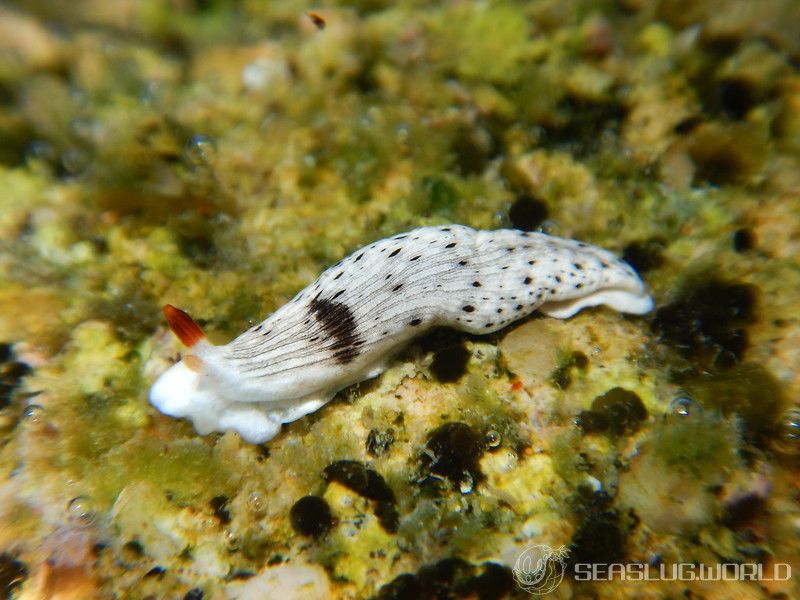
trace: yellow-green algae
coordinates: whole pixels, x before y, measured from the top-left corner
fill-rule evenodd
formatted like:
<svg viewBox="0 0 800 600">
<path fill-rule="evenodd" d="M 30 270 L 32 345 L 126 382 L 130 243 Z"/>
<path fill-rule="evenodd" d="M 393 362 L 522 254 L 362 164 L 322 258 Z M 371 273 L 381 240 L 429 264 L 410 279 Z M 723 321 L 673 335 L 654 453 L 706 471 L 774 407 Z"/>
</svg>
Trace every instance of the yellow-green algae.
<svg viewBox="0 0 800 600">
<path fill-rule="evenodd" d="M 28 598 L 57 588 L 66 597 L 236 597 L 249 581 L 293 581 L 310 562 L 325 567 L 333 597 L 370 597 L 395 577 L 451 557 L 511 565 L 527 543 L 567 545 L 598 523 L 616 519 L 629 560 L 707 563 L 760 559 L 800 567 L 795 447 L 770 443 L 781 415 L 800 395 L 799 279 L 800 87 L 797 6 L 792 0 L 701 2 L 658 0 L 441 3 L 363 1 L 316 6 L 328 25 L 320 31 L 305 16 L 308 6 L 295 1 L 62 3 L 11 1 L 0 12 L 0 340 L 34 371 L 12 385 L 0 414 L 3 483 L 0 492 L 0 566 L 17 559 L 28 571 L 15 593 Z M 363 243 L 416 226 L 455 221 L 482 228 L 510 226 L 509 207 L 524 194 L 548 206 L 547 231 L 594 242 L 620 252 L 631 242 L 665 239 L 660 264 L 645 274 L 660 307 L 709 278 L 751 284 L 760 290 L 743 360 L 729 369 L 697 364 L 658 338 L 645 321 L 594 309 L 565 322 L 535 318 L 488 339 L 463 341 L 470 355 L 466 374 L 453 384 L 435 381 L 431 352 L 414 345 L 379 380 L 352 387 L 314 415 L 292 424 L 264 448 L 244 444 L 233 434 L 198 437 L 188 424 L 159 415 L 146 402 L 148 385 L 180 349 L 159 318 L 165 301 L 187 308 L 220 343 L 288 300 L 323 269 Z M 432 430 L 455 421 L 490 437 L 478 463 L 485 478 L 470 485 L 422 485 L 421 458 Z M 637 394 L 650 415 L 637 432 L 622 436 L 582 435 L 574 419 L 615 386 Z M 400 519 L 396 534 L 382 528 L 369 501 L 321 475 L 335 460 L 358 460 L 380 473 L 395 495 Z M 310 493 L 324 496 L 338 522 L 327 535 L 314 541 L 294 533 L 287 518 L 294 501 Z M 752 584 L 649 583 L 648 594 L 798 595 L 795 582 Z M 631 598 L 642 590 L 622 583 L 579 584 L 567 577 L 558 593 Z M 377 456 L 366 448 L 370 431 L 391 432 L 391 443 Z M 755 247 L 737 251 L 731 240 L 737 230 L 748 229 Z M 761 507 L 748 520 L 739 515 L 740 500 Z M 690 415 L 676 414 L 675 398 L 695 403 Z"/>
</svg>

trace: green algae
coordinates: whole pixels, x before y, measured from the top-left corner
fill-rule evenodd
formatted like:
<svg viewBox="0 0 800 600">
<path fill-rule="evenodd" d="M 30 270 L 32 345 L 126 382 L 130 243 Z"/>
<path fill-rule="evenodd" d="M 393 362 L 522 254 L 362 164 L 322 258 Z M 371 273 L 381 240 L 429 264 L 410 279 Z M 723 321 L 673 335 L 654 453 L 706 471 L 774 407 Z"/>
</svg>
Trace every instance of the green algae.
<svg viewBox="0 0 800 600">
<path fill-rule="evenodd" d="M 562 350 L 558 352 L 558 364 L 549 377 L 550 383 L 559 390 L 564 390 L 568 388 L 572 382 L 572 372 L 574 368 L 581 372 L 586 369 L 588 365 L 588 360 L 584 354 L 578 351 L 568 352 Z"/>
<path fill-rule="evenodd" d="M 178 504 L 192 503 L 230 490 L 232 485 L 231 476 L 226 474 L 224 463 L 215 458 L 211 447 L 199 440 L 186 440 L 173 442 L 165 446 L 161 441 L 154 440 L 134 440 L 125 444 L 117 444 L 116 448 L 104 454 L 102 460 L 86 477 L 94 499 L 102 505 L 112 502 L 129 481 L 149 481 Z"/>
<path fill-rule="evenodd" d="M 521 61 L 532 51 L 527 35 L 529 26 L 524 16 L 510 5 L 498 2 L 486 6 L 458 5 L 445 9 L 435 10 L 424 16 L 428 32 L 428 59 L 442 69 L 452 71 L 466 78 L 501 83 L 513 83 L 521 76 Z"/>
<path fill-rule="evenodd" d="M 439 555 L 442 548 L 447 548 L 447 554 L 477 559 L 492 552 L 508 531 L 513 519 L 513 512 L 496 498 L 461 499 L 456 497 L 450 497 L 446 499 L 420 499 L 416 504 L 414 510 L 403 518 L 399 531 L 402 547 L 413 550 L 415 554 L 424 557 L 428 554 Z"/>
<path fill-rule="evenodd" d="M 699 410 L 692 414 L 667 416 L 647 434 L 640 454 L 632 462 L 630 469 L 620 476 L 619 483 L 618 501 L 624 508 L 632 508 L 648 528 L 657 533 L 684 534 L 695 534 L 701 529 L 712 525 L 720 510 L 713 491 L 721 488 L 743 471 L 744 463 L 738 452 L 741 445 L 740 433 L 734 421 L 726 419 L 716 412 Z"/>
<path fill-rule="evenodd" d="M 733 422 L 725 419 L 712 411 L 687 418 L 672 417 L 655 426 L 650 435 L 654 455 L 670 467 L 691 475 L 699 479 L 709 478 L 709 474 L 721 474 L 737 465 L 737 451 L 739 444 L 739 432 Z"/>
<path fill-rule="evenodd" d="M 771 432 L 781 412 L 786 407 L 782 385 L 762 366 L 755 363 L 741 363 L 726 371 L 714 374 L 705 374 L 687 381 L 683 385 L 702 406 L 722 412 L 726 416 L 736 416 L 740 418 L 747 434 L 756 441 L 763 443 L 764 436 Z"/>
<path fill-rule="evenodd" d="M 575 429 L 566 433 L 556 436 L 551 445 L 551 450 L 555 472 L 575 490 L 585 479 L 585 474 L 591 469 L 587 454 L 574 451 L 580 444 L 581 434 Z"/>
<path fill-rule="evenodd" d="M 504 446 L 518 452 L 529 445 L 530 441 L 524 430 L 520 427 L 521 413 L 509 400 L 492 388 L 489 381 L 482 375 L 475 373 L 467 376 L 462 388 L 464 413 L 484 435 L 491 432 L 497 435 Z"/>
</svg>

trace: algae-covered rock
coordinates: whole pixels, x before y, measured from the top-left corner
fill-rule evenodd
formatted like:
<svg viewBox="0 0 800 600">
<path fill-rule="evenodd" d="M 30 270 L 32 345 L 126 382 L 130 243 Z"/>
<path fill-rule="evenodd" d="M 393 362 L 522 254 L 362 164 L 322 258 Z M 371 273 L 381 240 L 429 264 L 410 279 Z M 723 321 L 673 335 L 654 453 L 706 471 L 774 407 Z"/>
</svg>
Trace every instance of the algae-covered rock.
<svg viewBox="0 0 800 600">
<path fill-rule="evenodd" d="M 486 80 L 492 82 L 507 82 L 516 80 L 521 74 L 521 62 L 531 51 L 528 35 L 529 25 L 523 14 L 509 6 L 499 4 L 482 6 L 474 5 L 455 6 L 430 12 L 425 19 L 428 31 L 428 56 L 430 61 L 441 68 L 454 70 L 457 74 L 468 79 Z"/>
<path fill-rule="evenodd" d="M 736 454 L 738 433 L 733 422 L 711 413 L 700 413 L 670 416 L 655 427 L 646 439 L 639 455 L 633 460 L 629 471 L 621 475 L 619 482 L 619 501 L 623 506 L 633 508 L 647 527 L 658 533 L 680 533 L 693 532 L 710 523 L 717 517 L 721 509 L 712 489 L 729 480 L 743 466 Z"/>
<path fill-rule="evenodd" d="M 117 528 L 120 539 L 127 543 L 135 541 L 142 547 L 144 552 L 157 561 L 166 561 L 178 555 L 189 542 L 184 531 L 183 532 L 178 524 L 179 509 L 171 505 L 160 491 L 146 481 L 139 481 L 126 486 L 118 495 L 110 514 L 113 525 Z"/>
<path fill-rule="evenodd" d="M 537 320 L 526 323 L 515 329 L 504 337 L 499 347 L 509 370 L 527 383 L 533 383 L 541 381 L 550 375 L 556 367 L 557 354 L 559 341 L 557 333 L 551 328 L 548 320 Z"/>
<path fill-rule="evenodd" d="M 226 587 L 227 598 L 231 600 L 259 600 L 266 594 L 272 595 L 289 600 L 300 600 L 313 597 L 322 600 L 335 597 L 332 592 L 327 573 L 320 567 L 313 565 L 295 564 L 291 565 L 281 565 L 267 568 L 245 581 L 228 583 Z"/>
</svg>

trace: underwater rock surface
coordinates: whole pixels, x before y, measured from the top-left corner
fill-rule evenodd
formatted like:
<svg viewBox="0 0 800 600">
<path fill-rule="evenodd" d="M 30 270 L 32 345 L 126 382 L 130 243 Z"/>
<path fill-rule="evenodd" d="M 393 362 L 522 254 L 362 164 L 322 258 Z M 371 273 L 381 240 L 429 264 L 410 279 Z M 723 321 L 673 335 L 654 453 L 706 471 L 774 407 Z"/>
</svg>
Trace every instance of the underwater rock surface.
<svg viewBox="0 0 800 600">
<path fill-rule="evenodd" d="M 800 21 L 794 0 L 653 0 L 456 3 L 372 2 L 322 3 L 312 19 L 298 2 L 61 2 L 12 0 L 0 7 L 0 490 L 0 597 L 119 598 L 392 598 L 525 597 L 511 571 L 526 548 L 535 544 L 568 551 L 558 597 L 800 597 L 797 581 L 654 582 L 580 581 L 574 570 L 581 561 L 677 564 L 786 564 L 800 574 L 800 130 Z M 190 424 L 158 414 L 147 402 L 147 388 L 183 351 L 160 317 L 163 303 L 186 307 L 214 341 L 227 341 L 283 304 L 330 266 L 360 246 L 415 227 L 455 222 L 482 229 L 517 228 L 584 240 L 625 256 L 646 280 L 658 307 L 650 317 L 630 317 L 595 308 L 564 322 L 537 315 L 484 338 L 438 330 L 408 346 L 378 379 L 349 387 L 318 412 L 291 424 L 266 445 L 245 444 L 235 433 L 198 436 Z"/>
</svg>

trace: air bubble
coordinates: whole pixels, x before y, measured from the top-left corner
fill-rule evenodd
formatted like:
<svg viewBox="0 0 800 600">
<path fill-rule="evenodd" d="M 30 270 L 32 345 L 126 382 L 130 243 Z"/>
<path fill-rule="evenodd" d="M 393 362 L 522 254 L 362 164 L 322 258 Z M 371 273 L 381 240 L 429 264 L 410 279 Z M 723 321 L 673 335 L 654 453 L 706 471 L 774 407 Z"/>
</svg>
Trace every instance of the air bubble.
<svg viewBox="0 0 800 600">
<path fill-rule="evenodd" d="M 89 141 L 93 140 L 96 136 L 97 123 L 93 119 L 83 118 L 75 118 L 70 123 L 70 128 L 75 135 L 83 140 Z"/>
<path fill-rule="evenodd" d="M 554 220 L 550 219 L 545 219 L 535 230 L 536 232 L 557 236 L 562 235 L 562 228 L 560 224 Z"/>
<path fill-rule="evenodd" d="M 497 431 L 493 430 L 488 430 L 485 435 L 485 439 L 487 447 L 491 448 L 495 448 L 499 447 L 502 441 L 502 437 Z"/>
<path fill-rule="evenodd" d="M 44 419 L 45 412 L 44 408 L 40 405 L 36 404 L 29 404 L 24 410 L 23 414 L 23 418 L 28 422 L 32 424 L 37 424 L 41 423 Z"/>
<path fill-rule="evenodd" d="M 185 161 L 194 166 L 207 166 L 213 163 L 216 157 L 216 145 L 210 137 L 198 134 L 193 136 L 186 145 L 183 152 Z"/>
<path fill-rule="evenodd" d="M 688 417 L 696 415 L 702 412 L 702 408 L 698 402 L 689 396 L 679 396 L 674 398 L 673 398 L 670 404 L 672 414 L 681 417 Z"/>
<path fill-rule="evenodd" d="M 53 145 L 46 141 L 40 140 L 35 140 L 27 147 L 27 158 L 34 160 L 40 160 L 52 164 L 57 161 L 57 154 Z"/>
<path fill-rule="evenodd" d="M 247 502 L 247 509 L 255 515 L 262 515 L 266 510 L 266 500 L 263 494 L 259 492 L 254 492 L 249 495 Z"/>
<path fill-rule="evenodd" d="M 775 450 L 783 454 L 790 455 L 796 455 L 800 454 L 800 407 L 793 407 L 784 413 L 777 425 L 776 430 L 773 435 L 772 445 Z"/>
<path fill-rule="evenodd" d="M 164 96 L 166 89 L 164 83 L 158 80 L 148 80 L 144 82 L 139 94 L 139 101 L 145 105 L 152 105 L 159 101 Z"/>
<path fill-rule="evenodd" d="M 86 527 L 94 523 L 95 515 L 92 504 L 89 498 L 85 496 L 79 496 L 72 499 L 69 503 L 67 509 L 69 521 L 78 526 Z"/>
<path fill-rule="evenodd" d="M 64 170 L 70 175 L 78 175 L 85 171 L 89 163 L 89 157 L 87 153 L 79 148 L 72 147 L 65 150 L 61 156 L 61 163 Z"/>
<path fill-rule="evenodd" d="M 395 139 L 398 144 L 402 144 L 404 145 L 408 143 L 410 135 L 410 129 L 408 125 L 403 122 L 395 127 Z"/>
<path fill-rule="evenodd" d="M 224 534 L 226 547 L 229 552 L 235 552 L 239 550 L 241 545 L 241 540 L 239 536 L 231 529 L 227 529 Z"/>
</svg>

